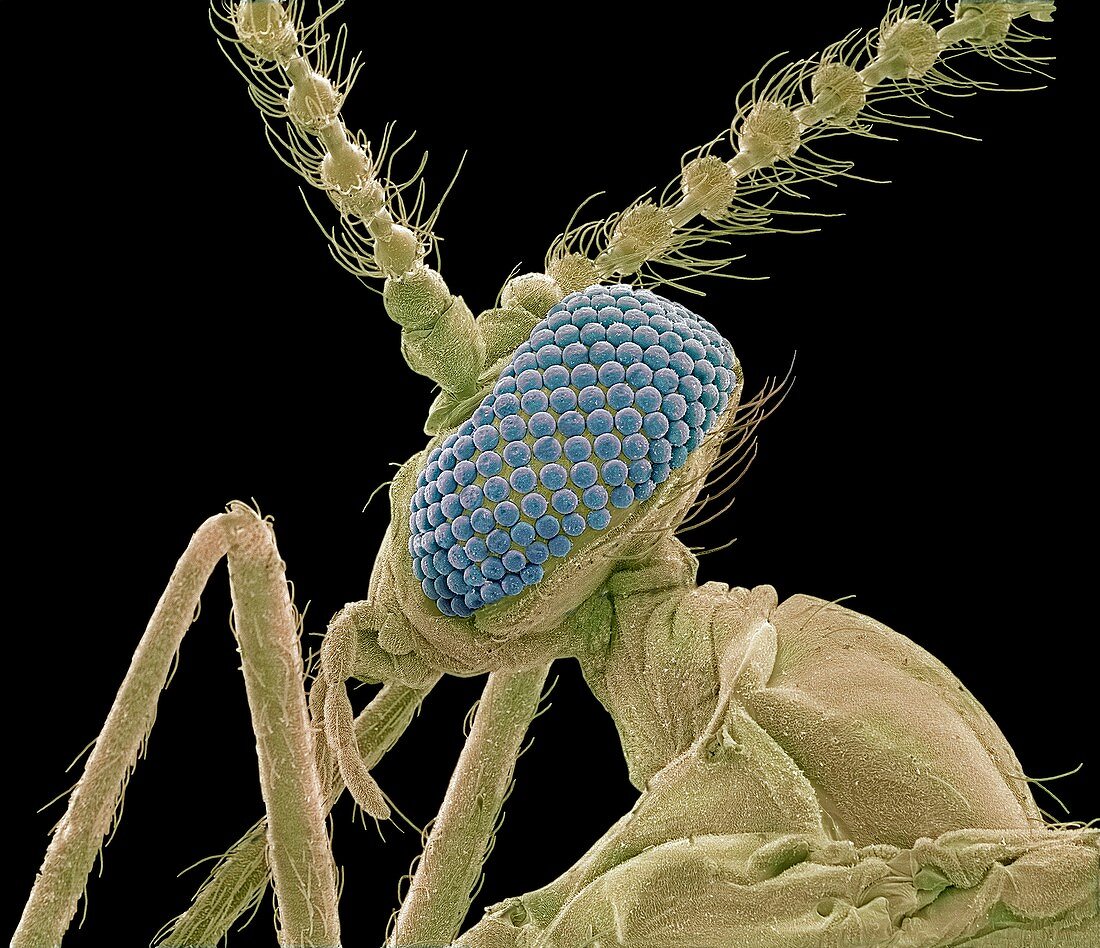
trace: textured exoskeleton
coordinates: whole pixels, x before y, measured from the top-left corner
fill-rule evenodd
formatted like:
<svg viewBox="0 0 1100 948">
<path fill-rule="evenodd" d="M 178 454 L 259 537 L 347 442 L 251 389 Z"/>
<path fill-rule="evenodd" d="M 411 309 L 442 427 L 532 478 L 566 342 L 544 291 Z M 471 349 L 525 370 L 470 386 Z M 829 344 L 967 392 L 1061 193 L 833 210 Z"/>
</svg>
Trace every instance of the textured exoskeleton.
<svg viewBox="0 0 1100 948">
<path fill-rule="evenodd" d="M 943 26 L 926 10 L 894 9 L 877 29 L 754 82 L 730 129 L 731 158 L 721 159 L 719 138 L 686 156 L 679 174 L 659 198 L 641 197 L 618 215 L 567 229 L 551 246 L 544 271 L 511 278 L 496 305 L 477 316 L 426 262 L 435 220 L 382 173 L 388 135 L 378 155 L 339 116 L 357 61 L 342 71 L 343 31 L 330 46 L 323 16 L 307 27 L 294 3 L 240 0 L 224 16 L 277 149 L 341 214 L 333 252 L 357 276 L 384 278 L 383 306 L 400 328 L 404 361 L 441 388 L 424 427 L 431 441 L 399 469 L 390 486 L 391 515 L 364 601 L 348 604 L 330 623 L 308 691 L 295 616 L 270 526 L 240 504 L 202 525 L 173 575 L 53 839 L 12 945 L 37 948 L 59 944 L 155 715 L 156 701 L 210 570 L 228 556 L 238 639 L 254 726 L 266 814 L 218 864 L 190 908 L 165 931 L 164 946 L 212 945 L 273 884 L 282 945 L 338 946 L 337 877 L 324 818 L 345 788 L 370 816 L 388 818 L 391 807 L 369 771 L 406 728 L 420 702 L 443 675 L 489 675 L 466 744 L 386 943 L 484 948 L 887 948 L 1093 946 L 1100 944 L 1100 829 L 1045 823 L 1014 753 L 989 715 L 947 668 L 906 637 L 833 602 L 696 581 L 698 561 L 675 535 L 697 511 L 704 484 L 726 492 L 775 390 L 744 399 L 741 367 L 720 328 L 653 290 L 731 263 L 695 254 L 707 241 L 769 230 L 776 194 L 849 173 L 850 163 L 823 157 L 811 142 L 906 120 L 879 106 L 895 98 L 982 87 L 946 64 L 976 54 L 1030 68 L 1017 19 L 1049 20 L 1054 6 L 1045 0 L 961 2 Z M 573 867 L 540 889 L 499 904 L 459 934 L 551 662 L 573 658 L 616 724 L 638 801 Z M 356 719 L 345 684 L 352 678 L 384 686 Z"/>
<path fill-rule="evenodd" d="M 1028 933 L 1003 944 L 1094 945 L 1100 833 L 1093 829 L 1047 833 L 1015 756 L 988 714 L 946 667 L 910 640 L 851 610 L 803 595 L 779 603 L 772 587 L 694 586 L 696 562 L 677 540 L 669 540 L 645 563 L 611 576 L 601 605 L 591 604 L 590 648 L 578 655 L 587 680 L 618 723 L 633 782 L 644 792 L 636 805 L 577 864 L 548 886 L 497 906 L 461 940 L 464 945 L 583 945 L 593 942 L 628 945 L 942 945 L 1018 925 Z"/>
<path fill-rule="evenodd" d="M 442 616 L 433 599 L 418 596 L 404 556 L 411 539 L 399 512 L 408 509 L 428 454 L 415 457 L 401 470 L 391 487 L 392 523 L 372 586 L 377 612 L 357 629 L 358 677 L 419 685 L 439 671 L 461 675 L 536 665 L 572 655 L 618 727 L 632 782 L 643 792 L 637 804 L 574 867 L 544 888 L 497 906 L 459 941 L 470 946 L 697 945 L 819 945 L 952 944 L 1002 928 L 1022 927 L 1037 944 L 1086 943 L 1095 936 L 1100 830 L 1050 831 L 1040 816 L 1017 758 L 986 711 L 944 665 L 904 636 L 839 605 L 799 595 L 779 605 L 774 589 L 696 585 L 697 559 L 671 532 L 686 514 L 736 423 L 730 411 L 687 458 L 685 466 L 610 533 L 569 554 L 534 586 L 461 619 Z"/>
</svg>

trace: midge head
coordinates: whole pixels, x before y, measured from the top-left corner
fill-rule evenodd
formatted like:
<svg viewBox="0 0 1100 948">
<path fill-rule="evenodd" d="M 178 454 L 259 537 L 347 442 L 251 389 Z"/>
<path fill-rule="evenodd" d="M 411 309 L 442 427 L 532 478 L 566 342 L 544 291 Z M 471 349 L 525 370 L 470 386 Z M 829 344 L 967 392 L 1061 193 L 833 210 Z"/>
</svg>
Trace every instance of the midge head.
<svg viewBox="0 0 1100 948">
<path fill-rule="evenodd" d="M 465 420 L 441 433 L 403 467 L 391 486 L 392 521 L 382 557 L 387 566 L 371 587 L 441 654 L 477 654 L 476 642 L 485 644 L 484 661 L 512 660 L 517 653 L 568 653 L 574 644 L 558 629 L 563 619 L 599 589 L 618 562 L 642 556 L 684 521 L 733 430 L 744 381 L 732 347 L 711 322 L 657 293 L 623 284 L 593 284 L 556 302 L 503 363 Z"/>
<path fill-rule="evenodd" d="M 738 409 L 744 384 L 735 351 L 712 323 L 672 300 L 627 284 L 592 284 L 555 302 L 518 345 L 483 376 L 484 387 L 462 419 L 442 430 L 399 470 L 389 490 L 392 519 L 372 576 L 371 595 L 381 633 L 367 632 L 359 644 L 360 678 L 393 675 L 415 683 L 431 670 L 471 675 L 500 665 L 540 661 L 571 654 L 577 646 L 562 620 L 597 592 L 617 565 L 642 558 L 702 506 L 697 499 L 708 477 L 730 481 L 766 397 Z"/>
<path fill-rule="evenodd" d="M 714 327 L 680 305 L 648 291 L 595 284 L 556 303 L 520 347 L 468 421 L 431 450 L 419 472 L 408 519 L 410 563 L 425 593 L 445 615 L 466 617 L 537 585 L 576 549 L 578 555 L 598 537 L 631 520 L 631 509 L 646 503 L 701 444 L 741 389 L 733 349 Z"/>
</svg>

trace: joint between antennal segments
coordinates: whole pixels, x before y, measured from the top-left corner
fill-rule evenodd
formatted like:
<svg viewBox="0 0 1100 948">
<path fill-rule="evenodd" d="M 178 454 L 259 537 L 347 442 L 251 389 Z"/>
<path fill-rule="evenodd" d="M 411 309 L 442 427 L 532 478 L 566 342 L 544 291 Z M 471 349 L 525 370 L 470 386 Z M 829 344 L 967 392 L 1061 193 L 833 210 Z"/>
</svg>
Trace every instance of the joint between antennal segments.
<svg viewBox="0 0 1100 948">
<path fill-rule="evenodd" d="M 1051 0 L 983 0 L 961 0 L 956 6 L 956 19 L 960 18 L 970 11 L 987 12 L 994 9 L 1003 8 L 1014 18 L 1022 16 L 1029 16 L 1039 22 L 1052 22 L 1053 15 L 1056 11 L 1056 3 Z"/>
</svg>

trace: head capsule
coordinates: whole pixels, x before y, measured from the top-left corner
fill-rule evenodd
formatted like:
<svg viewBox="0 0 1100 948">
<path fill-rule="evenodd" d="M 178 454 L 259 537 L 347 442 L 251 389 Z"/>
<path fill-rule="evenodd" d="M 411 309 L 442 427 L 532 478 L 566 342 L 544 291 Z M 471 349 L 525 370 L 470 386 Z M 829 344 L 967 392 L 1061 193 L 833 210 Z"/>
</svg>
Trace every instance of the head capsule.
<svg viewBox="0 0 1100 948">
<path fill-rule="evenodd" d="M 742 386 L 740 367 L 730 345 L 710 322 L 658 294 L 622 285 L 592 285 L 554 305 L 513 354 L 468 420 L 405 464 L 391 490 L 393 521 L 380 561 L 420 649 L 427 639 L 448 672 L 473 674 L 485 670 L 487 658 L 517 666 L 571 653 L 562 620 L 602 586 L 617 562 L 638 552 L 678 526 L 696 497 L 730 427 Z"/>
</svg>

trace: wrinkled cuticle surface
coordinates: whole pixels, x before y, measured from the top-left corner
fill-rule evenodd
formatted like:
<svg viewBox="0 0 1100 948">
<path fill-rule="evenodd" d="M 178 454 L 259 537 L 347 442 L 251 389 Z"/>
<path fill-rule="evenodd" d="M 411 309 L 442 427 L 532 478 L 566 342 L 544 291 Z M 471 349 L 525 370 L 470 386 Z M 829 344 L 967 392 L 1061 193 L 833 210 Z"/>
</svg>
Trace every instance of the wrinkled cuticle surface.
<svg viewBox="0 0 1100 948">
<path fill-rule="evenodd" d="M 469 420 L 429 454 L 410 504 L 410 552 L 416 577 L 444 615 L 464 616 L 540 582 L 550 559 L 566 557 L 576 543 L 614 526 L 632 506 L 646 502 L 660 484 L 682 465 L 727 408 L 737 383 L 733 349 L 711 323 L 663 296 L 622 285 L 594 285 L 564 298 L 536 325 Z"/>
</svg>

